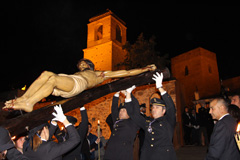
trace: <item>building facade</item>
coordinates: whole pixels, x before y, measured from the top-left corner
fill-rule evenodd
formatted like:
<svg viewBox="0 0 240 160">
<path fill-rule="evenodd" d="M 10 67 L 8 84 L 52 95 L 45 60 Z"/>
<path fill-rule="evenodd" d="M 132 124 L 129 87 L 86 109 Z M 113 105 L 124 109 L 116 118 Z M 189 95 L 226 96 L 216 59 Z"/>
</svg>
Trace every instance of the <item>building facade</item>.
<svg viewBox="0 0 240 160">
<path fill-rule="evenodd" d="M 123 67 L 117 67 L 117 64 L 124 61 L 125 55 L 126 54 L 122 48 L 122 47 L 126 42 L 127 38 L 126 37 L 126 26 L 125 22 L 115 15 L 112 11 L 108 10 L 106 13 L 93 17 L 89 19 L 88 27 L 87 42 L 87 48 L 83 50 L 84 52 L 84 58 L 89 59 L 95 64 L 95 69 L 98 70 L 116 70 Z"/>
<path fill-rule="evenodd" d="M 194 93 L 198 92 L 199 96 L 199 98 L 197 95 L 197 99 L 200 98 L 212 96 L 217 95 L 219 95 L 220 91 L 220 84 L 218 68 L 216 55 L 215 53 L 200 47 L 197 48 L 189 51 L 179 55 L 171 59 L 171 68 L 173 77 L 174 77 L 181 83 L 183 88 L 181 88 L 183 95 L 184 93 L 184 98 L 186 105 L 192 105 L 192 101 L 195 100 L 195 95 Z"/>
</svg>

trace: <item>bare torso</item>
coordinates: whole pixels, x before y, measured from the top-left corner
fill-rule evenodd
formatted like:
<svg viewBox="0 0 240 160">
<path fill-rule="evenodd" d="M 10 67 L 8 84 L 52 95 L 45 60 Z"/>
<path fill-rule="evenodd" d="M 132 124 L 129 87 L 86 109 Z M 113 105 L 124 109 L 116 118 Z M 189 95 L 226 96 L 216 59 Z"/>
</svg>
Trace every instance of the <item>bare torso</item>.
<svg viewBox="0 0 240 160">
<path fill-rule="evenodd" d="M 101 76 L 101 73 L 104 73 L 102 72 L 99 72 L 90 70 L 86 70 L 86 71 L 77 72 L 73 75 L 78 75 L 84 78 L 84 80 L 85 78 L 88 84 L 87 85 L 87 89 L 90 88 L 91 88 L 101 83 L 106 79 L 103 75 L 103 74 Z"/>
</svg>

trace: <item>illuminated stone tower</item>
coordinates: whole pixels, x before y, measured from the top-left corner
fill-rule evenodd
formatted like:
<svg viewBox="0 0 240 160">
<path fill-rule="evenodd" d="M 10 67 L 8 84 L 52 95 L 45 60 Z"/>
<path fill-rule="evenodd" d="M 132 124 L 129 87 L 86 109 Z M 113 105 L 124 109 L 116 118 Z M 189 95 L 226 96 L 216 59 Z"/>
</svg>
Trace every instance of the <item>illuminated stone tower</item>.
<svg viewBox="0 0 240 160">
<path fill-rule="evenodd" d="M 122 51 L 122 47 L 126 42 L 126 29 L 125 22 L 115 15 L 112 11 L 108 10 L 106 13 L 93 17 L 89 19 L 88 27 L 87 44 L 87 48 L 83 50 L 84 52 L 84 58 L 89 59 L 95 64 L 95 69 L 98 70 L 115 70 L 120 69 L 115 66 L 120 62 L 123 62 L 125 54 L 123 50 Z M 119 67 L 122 68 L 124 67 Z"/>
<path fill-rule="evenodd" d="M 184 87 L 182 91 L 184 92 L 185 96 L 185 101 L 187 105 L 191 105 L 193 100 L 195 99 L 194 94 L 194 93 L 197 89 L 200 97 L 201 98 L 203 98 L 220 94 L 220 85 L 218 68 L 216 54 L 203 48 L 199 47 L 197 48 L 189 51 L 175 57 L 171 59 L 171 66 L 173 77 L 175 77 L 183 86 Z"/>
</svg>

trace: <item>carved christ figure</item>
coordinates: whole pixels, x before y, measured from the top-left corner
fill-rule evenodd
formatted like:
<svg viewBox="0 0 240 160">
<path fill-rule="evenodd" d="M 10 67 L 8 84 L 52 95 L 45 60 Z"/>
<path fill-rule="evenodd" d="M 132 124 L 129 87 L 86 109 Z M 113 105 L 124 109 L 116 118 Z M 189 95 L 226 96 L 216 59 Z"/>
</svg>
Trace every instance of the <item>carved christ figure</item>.
<svg viewBox="0 0 240 160">
<path fill-rule="evenodd" d="M 72 75 L 62 74 L 56 74 L 52 72 L 45 71 L 34 81 L 25 93 L 25 94 L 18 98 L 13 100 L 6 101 L 5 106 L 2 110 L 8 110 L 12 109 L 17 110 L 23 110 L 27 112 L 31 112 L 33 110 L 33 106 L 42 99 L 50 95 L 51 94 L 55 96 L 60 96 L 65 98 L 69 98 L 79 94 L 80 93 L 85 90 L 93 87 L 101 83 L 106 80 L 113 78 L 118 78 L 137 75 L 147 71 L 152 71 L 156 69 L 156 67 L 154 64 L 146 66 L 146 67 L 138 69 L 127 70 L 109 71 L 94 71 L 94 64 L 89 60 L 85 59 L 81 59 L 77 65 L 80 71 Z"/>
</svg>

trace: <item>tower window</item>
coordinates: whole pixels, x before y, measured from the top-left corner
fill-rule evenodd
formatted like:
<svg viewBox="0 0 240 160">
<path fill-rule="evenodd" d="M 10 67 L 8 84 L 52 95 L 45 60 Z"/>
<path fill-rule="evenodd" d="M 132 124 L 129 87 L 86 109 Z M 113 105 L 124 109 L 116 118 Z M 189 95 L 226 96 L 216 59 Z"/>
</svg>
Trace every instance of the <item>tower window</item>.
<svg viewBox="0 0 240 160">
<path fill-rule="evenodd" d="M 102 39 L 103 35 L 103 25 L 101 25 L 97 28 L 96 33 L 96 40 L 98 40 Z"/>
<path fill-rule="evenodd" d="M 185 75 L 186 77 L 189 73 L 188 66 L 185 66 Z"/>
<path fill-rule="evenodd" d="M 122 42 L 122 35 L 121 30 L 118 24 L 116 27 L 116 40 L 120 42 L 121 44 Z"/>
<path fill-rule="evenodd" d="M 208 69 L 209 73 L 212 73 L 212 69 L 210 65 L 209 64 Z"/>
</svg>

